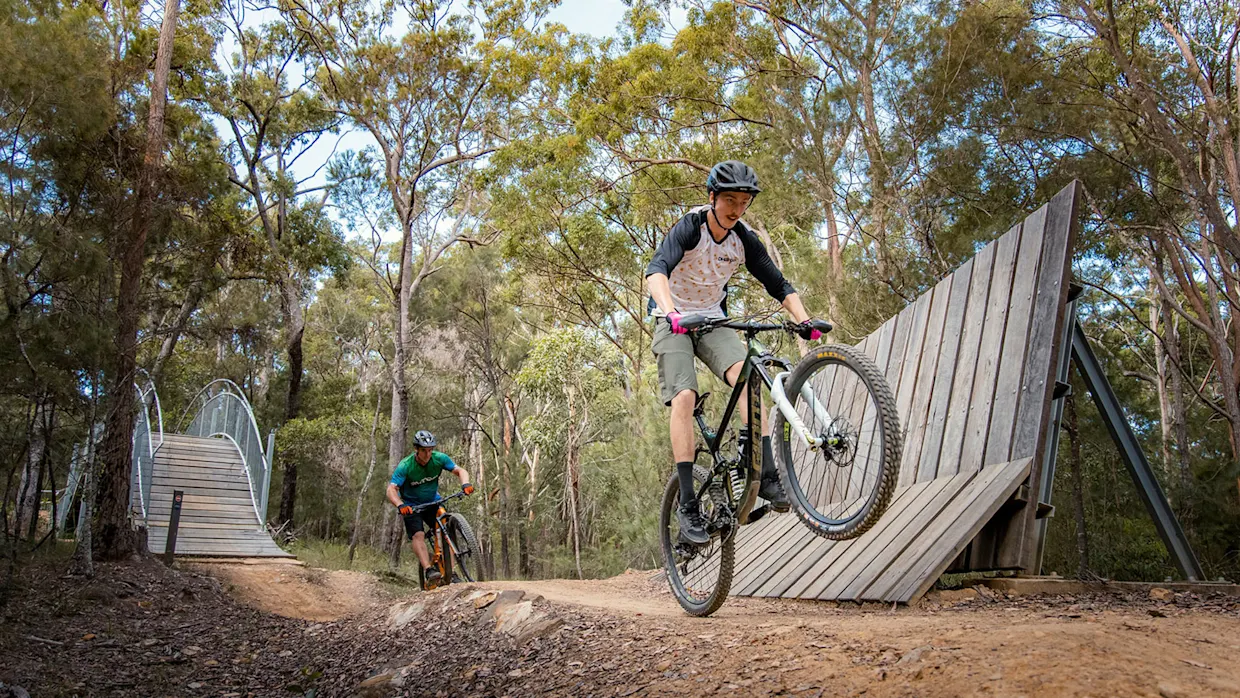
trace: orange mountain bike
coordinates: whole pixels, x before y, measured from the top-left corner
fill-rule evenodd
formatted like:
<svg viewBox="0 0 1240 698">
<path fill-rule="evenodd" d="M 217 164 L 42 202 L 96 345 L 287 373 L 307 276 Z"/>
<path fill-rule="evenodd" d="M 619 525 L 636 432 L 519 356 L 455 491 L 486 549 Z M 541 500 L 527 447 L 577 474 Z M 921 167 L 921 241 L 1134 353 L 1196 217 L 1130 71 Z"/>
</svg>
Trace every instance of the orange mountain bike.
<svg viewBox="0 0 1240 698">
<path fill-rule="evenodd" d="M 424 591 L 454 582 L 484 581 L 479 557 L 481 548 L 471 526 L 462 514 L 454 512 L 449 513 L 444 506 L 450 500 L 465 496 L 462 491 L 444 498 L 412 508 L 415 513 L 431 507 L 437 507 L 435 524 L 431 534 L 426 537 L 431 566 L 440 572 L 441 580 L 433 587 L 427 587 L 424 571 L 419 564 L 419 582 Z"/>
</svg>

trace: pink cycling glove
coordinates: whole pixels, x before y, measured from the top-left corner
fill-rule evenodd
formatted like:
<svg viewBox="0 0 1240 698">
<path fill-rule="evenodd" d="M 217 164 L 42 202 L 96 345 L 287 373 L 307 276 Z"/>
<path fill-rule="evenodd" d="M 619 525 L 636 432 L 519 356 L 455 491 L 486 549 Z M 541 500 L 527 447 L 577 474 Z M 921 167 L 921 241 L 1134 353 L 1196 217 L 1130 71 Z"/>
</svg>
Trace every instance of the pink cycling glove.
<svg viewBox="0 0 1240 698">
<path fill-rule="evenodd" d="M 687 334 L 689 330 L 681 326 L 680 322 L 682 318 L 682 314 L 674 311 L 667 314 L 666 317 L 669 323 L 671 330 L 674 334 Z"/>
</svg>

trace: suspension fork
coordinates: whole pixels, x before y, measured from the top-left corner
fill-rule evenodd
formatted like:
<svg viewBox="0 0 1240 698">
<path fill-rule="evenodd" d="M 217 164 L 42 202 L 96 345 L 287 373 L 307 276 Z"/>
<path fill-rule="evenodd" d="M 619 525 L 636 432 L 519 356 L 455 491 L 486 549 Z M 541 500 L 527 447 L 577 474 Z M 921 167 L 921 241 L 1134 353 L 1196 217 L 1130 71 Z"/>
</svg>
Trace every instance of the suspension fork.
<svg viewBox="0 0 1240 698">
<path fill-rule="evenodd" d="M 784 387 L 784 383 L 789 375 L 787 370 L 777 375 L 770 383 L 770 388 L 776 408 L 781 412 L 791 427 L 806 443 L 813 450 L 817 450 L 825 443 L 825 439 L 811 433 L 797 413 L 791 402 L 787 397 Z M 801 385 L 800 394 L 810 406 L 817 421 L 825 425 L 831 425 L 832 418 L 826 408 L 818 399 L 809 385 Z"/>
</svg>

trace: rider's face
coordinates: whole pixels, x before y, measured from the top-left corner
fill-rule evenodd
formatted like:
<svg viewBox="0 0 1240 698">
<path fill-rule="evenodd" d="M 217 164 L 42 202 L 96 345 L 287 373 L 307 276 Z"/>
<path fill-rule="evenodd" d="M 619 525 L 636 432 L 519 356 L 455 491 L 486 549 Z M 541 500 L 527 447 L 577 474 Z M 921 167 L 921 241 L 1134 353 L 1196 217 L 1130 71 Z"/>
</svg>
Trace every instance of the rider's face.
<svg viewBox="0 0 1240 698">
<path fill-rule="evenodd" d="M 424 464 L 429 460 L 434 449 L 431 447 L 415 447 L 415 458 L 419 463 Z"/>
<path fill-rule="evenodd" d="M 724 192 L 712 195 L 715 213 L 721 225 L 730 229 L 738 222 L 752 201 L 753 195 L 742 192 Z"/>
</svg>

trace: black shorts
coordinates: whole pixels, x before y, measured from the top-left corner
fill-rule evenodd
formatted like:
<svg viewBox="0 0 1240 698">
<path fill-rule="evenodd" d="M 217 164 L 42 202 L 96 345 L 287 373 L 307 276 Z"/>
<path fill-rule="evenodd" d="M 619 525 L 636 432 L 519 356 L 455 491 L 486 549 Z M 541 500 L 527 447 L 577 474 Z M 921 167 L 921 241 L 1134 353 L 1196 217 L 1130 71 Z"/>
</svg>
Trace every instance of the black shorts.
<svg viewBox="0 0 1240 698">
<path fill-rule="evenodd" d="M 404 525 L 408 538 L 412 539 L 416 533 L 433 530 L 436 519 L 438 507 L 429 507 L 408 515 L 402 515 Z"/>
</svg>

